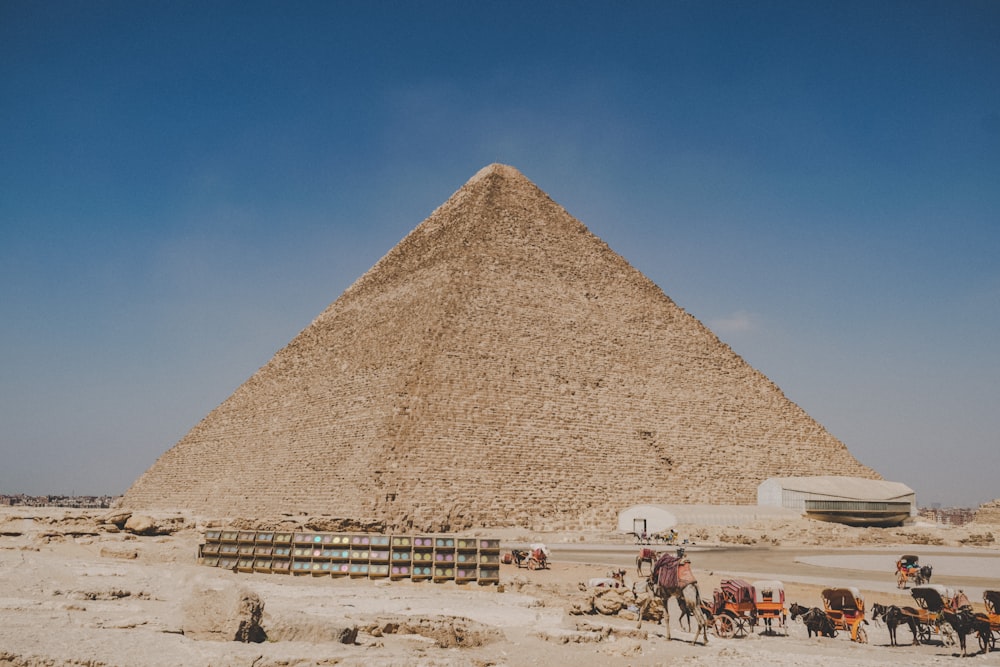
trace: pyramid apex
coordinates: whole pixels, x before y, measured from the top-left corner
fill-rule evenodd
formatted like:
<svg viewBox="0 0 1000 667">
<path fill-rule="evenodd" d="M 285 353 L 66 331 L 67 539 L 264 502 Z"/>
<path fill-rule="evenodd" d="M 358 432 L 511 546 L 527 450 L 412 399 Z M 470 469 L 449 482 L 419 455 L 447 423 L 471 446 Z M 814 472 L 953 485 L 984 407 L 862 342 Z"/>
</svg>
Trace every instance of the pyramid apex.
<svg viewBox="0 0 1000 667">
<path fill-rule="evenodd" d="M 496 175 L 505 178 L 525 178 L 523 174 L 515 167 L 499 163 L 492 163 L 479 170 L 468 182 L 470 184 L 486 178 L 492 175 Z"/>
</svg>

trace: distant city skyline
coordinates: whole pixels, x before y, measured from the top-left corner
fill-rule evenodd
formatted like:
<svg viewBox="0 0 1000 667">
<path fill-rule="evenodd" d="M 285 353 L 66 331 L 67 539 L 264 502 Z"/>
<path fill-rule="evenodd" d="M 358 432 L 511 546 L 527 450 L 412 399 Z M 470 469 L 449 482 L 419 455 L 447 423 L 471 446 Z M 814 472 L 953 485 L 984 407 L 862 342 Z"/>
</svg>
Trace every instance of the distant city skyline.
<svg viewBox="0 0 1000 667">
<path fill-rule="evenodd" d="M 914 488 L 919 506 L 971 507 L 1000 496 L 996 475 L 1000 410 L 1000 65 L 1000 5 L 992 2 L 774 3 L 606 3 L 400 4 L 350 2 L 76 3 L 0 2 L 0 414 L 0 494 L 119 494 L 483 165 L 498 161 L 516 167 L 699 320 L 883 477 Z"/>
</svg>

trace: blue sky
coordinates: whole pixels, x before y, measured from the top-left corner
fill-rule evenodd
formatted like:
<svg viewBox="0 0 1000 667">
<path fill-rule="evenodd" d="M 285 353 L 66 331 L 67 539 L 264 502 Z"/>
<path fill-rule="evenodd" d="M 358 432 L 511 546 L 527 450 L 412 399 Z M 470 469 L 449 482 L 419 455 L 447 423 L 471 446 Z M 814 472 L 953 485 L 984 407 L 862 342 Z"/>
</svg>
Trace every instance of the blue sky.
<svg viewBox="0 0 1000 667">
<path fill-rule="evenodd" d="M 494 161 L 514 165 L 720 337 L 881 474 L 914 487 L 920 504 L 973 505 L 1000 496 L 1000 8 L 997 2 L 233 2 L 0 2 L 0 493 L 119 493 L 480 168 Z"/>
</svg>

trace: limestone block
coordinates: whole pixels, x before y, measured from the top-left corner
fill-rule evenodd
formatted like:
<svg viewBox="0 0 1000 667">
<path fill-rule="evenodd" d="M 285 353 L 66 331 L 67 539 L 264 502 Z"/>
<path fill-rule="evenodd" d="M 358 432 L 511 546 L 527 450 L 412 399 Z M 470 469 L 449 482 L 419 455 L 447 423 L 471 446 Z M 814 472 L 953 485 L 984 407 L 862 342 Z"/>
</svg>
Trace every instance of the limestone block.
<svg viewBox="0 0 1000 667">
<path fill-rule="evenodd" d="M 259 643 L 266 640 L 266 634 L 261 624 L 265 602 L 254 592 L 230 582 L 215 582 L 215 588 L 201 588 L 193 586 L 182 604 L 182 630 L 185 636 L 198 640 L 253 642 Z"/>
</svg>

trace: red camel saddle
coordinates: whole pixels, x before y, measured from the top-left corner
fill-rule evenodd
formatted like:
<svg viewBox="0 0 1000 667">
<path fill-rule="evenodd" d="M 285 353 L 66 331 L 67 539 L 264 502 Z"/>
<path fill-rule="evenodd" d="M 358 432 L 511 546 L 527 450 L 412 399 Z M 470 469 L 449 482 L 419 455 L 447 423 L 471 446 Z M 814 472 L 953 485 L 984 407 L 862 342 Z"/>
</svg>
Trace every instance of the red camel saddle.
<svg viewBox="0 0 1000 667">
<path fill-rule="evenodd" d="M 689 561 L 685 558 L 676 557 L 669 554 L 664 554 L 657 561 L 653 568 L 652 577 L 662 588 L 674 588 L 683 587 L 696 582 Z"/>
</svg>

